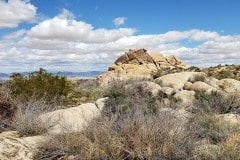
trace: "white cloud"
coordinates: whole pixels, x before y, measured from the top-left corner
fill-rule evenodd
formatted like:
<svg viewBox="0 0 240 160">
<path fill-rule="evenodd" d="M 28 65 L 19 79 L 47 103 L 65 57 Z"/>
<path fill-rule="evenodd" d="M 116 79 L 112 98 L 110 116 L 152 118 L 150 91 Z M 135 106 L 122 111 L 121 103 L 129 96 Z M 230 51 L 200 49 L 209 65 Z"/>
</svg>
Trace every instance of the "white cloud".
<svg viewBox="0 0 240 160">
<path fill-rule="evenodd" d="M 119 17 L 117 18 L 116 18 L 113 20 L 114 24 L 118 27 L 125 24 L 125 21 L 128 19 L 125 17 Z"/>
<path fill-rule="evenodd" d="M 69 11 L 68 10 L 64 8 L 62 11 L 62 13 L 57 16 L 58 18 L 63 19 L 74 19 L 75 18 L 74 14 Z"/>
<path fill-rule="evenodd" d="M 78 21 L 71 18 L 74 18 L 73 14 L 68 11 L 64 8 L 63 13 L 51 19 L 46 20 L 37 25 L 30 30 L 28 34 L 29 37 L 32 38 L 43 40 L 53 40 L 70 41 L 74 41 L 86 43 L 104 43 L 108 42 L 115 41 L 123 37 L 130 36 L 136 31 L 134 28 L 121 28 L 108 30 L 103 28 L 98 29 L 94 29 L 92 25 L 82 21 Z"/>
<path fill-rule="evenodd" d="M 1 65 L 0 72 L 6 72 L 6 70 L 17 71 L 37 70 L 40 66 L 49 70 L 74 71 L 107 70 L 108 66 L 112 64 L 118 56 L 122 54 L 130 48 L 145 48 L 150 52 L 157 51 L 167 55 L 173 54 L 179 56 L 187 65 L 204 66 L 215 65 L 221 63 L 231 63 L 240 64 L 239 58 L 240 56 L 240 35 L 222 35 L 222 33 L 211 31 L 207 31 L 195 29 L 183 31 L 170 31 L 162 34 L 148 35 L 134 35 L 135 29 L 131 28 L 120 28 L 116 29 L 94 28 L 92 25 L 82 21 L 75 20 L 73 14 L 64 8 L 62 13 L 50 19 L 44 20 L 29 30 L 20 30 L 4 36 L 0 43 L 0 59 Z M 186 43 L 198 42 L 193 46 Z"/>
<path fill-rule="evenodd" d="M 13 32 L 9 34 L 4 36 L 3 39 L 6 40 L 11 40 L 16 39 L 22 36 L 27 33 L 27 30 L 23 29 L 19 30 L 15 32 Z"/>
<path fill-rule="evenodd" d="M 8 0 L 7 2 L 2 0 L 0 0 L 0 28 L 13 28 L 17 27 L 19 23 L 25 22 L 30 23 L 30 22 L 34 22 L 36 14 L 36 7 L 26 0 Z"/>
</svg>

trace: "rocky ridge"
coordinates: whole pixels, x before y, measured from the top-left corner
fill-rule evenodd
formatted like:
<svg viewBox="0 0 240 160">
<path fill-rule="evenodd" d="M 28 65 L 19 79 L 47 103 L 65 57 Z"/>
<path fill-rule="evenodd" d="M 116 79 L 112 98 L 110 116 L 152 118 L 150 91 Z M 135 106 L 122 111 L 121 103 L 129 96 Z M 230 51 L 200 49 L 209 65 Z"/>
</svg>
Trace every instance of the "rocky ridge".
<svg viewBox="0 0 240 160">
<path fill-rule="evenodd" d="M 146 49 L 131 49 L 128 51 L 123 55 L 118 58 L 114 63 L 114 64 L 109 67 L 107 72 L 97 77 L 98 80 L 104 83 L 107 83 L 114 79 L 141 78 L 150 78 L 152 72 L 158 70 L 156 69 L 165 68 L 187 68 L 187 66 L 177 57 L 172 55 L 168 57 L 164 57 L 161 53 L 153 53 L 149 54 Z"/>
</svg>

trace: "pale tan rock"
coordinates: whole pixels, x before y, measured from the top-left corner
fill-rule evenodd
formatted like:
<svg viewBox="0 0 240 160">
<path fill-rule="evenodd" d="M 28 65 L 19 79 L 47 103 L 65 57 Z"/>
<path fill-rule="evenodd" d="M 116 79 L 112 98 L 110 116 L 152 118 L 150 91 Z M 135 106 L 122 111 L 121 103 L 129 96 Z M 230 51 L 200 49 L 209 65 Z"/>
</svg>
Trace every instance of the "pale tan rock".
<svg viewBox="0 0 240 160">
<path fill-rule="evenodd" d="M 186 82 L 184 85 L 183 89 L 188 90 L 190 90 L 192 85 L 192 83 L 190 82 Z"/>
<path fill-rule="evenodd" d="M 162 87 L 161 91 L 168 96 L 170 96 L 176 93 L 178 91 L 174 88 L 168 87 Z"/>
<path fill-rule="evenodd" d="M 139 65 L 147 63 L 154 63 L 154 62 L 151 56 L 148 54 L 146 49 L 131 50 L 131 49 L 123 55 L 118 58 L 115 62 L 115 64 L 137 64 Z"/>
<path fill-rule="evenodd" d="M 191 85 L 190 90 L 197 91 L 206 91 L 210 92 L 215 90 L 216 89 L 211 86 L 201 81 L 196 81 L 198 82 L 195 82 Z"/>
<path fill-rule="evenodd" d="M 150 55 L 156 63 L 160 63 L 159 64 L 163 62 L 167 62 L 165 57 L 160 53 L 154 52 L 156 53 L 150 53 Z"/>
<path fill-rule="evenodd" d="M 162 82 L 161 86 L 170 87 L 181 90 L 182 89 L 183 89 L 185 83 L 188 82 L 189 77 L 194 76 L 192 75 L 202 74 L 202 72 L 179 72 L 181 73 L 176 73 L 165 75 L 156 79 L 157 80 L 163 81 Z"/>
<path fill-rule="evenodd" d="M 108 68 L 108 72 L 98 76 L 97 79 L 101 84 L 105 85 L 109 83 L 110 81 L 118 79 L 120 80 L 124 80 L 132 78 L 151 78 L 152 76 L 151 74 L 160 68 L 177 68 L 175 67 L 187 68 L 187 66 L 180 61 L 176 56 L 172 56 L 168 57 L 168 59 L 159 53 L 156 53 L 152 54 L 152 57 L 149 53 L 148 54 L 146 49 L 130 49 L 130 50 L 116 60 L 115 63 Z"/>
<path fill-rule="evenodd" d="M 18 136 L 17 132 L 13 131 L 6 131 L 8 132 L 4 132 L 0 133 L 0 159 L 3 160 L 32 160 L 33 158 L 34 153 L 37 151 L 37 148 L 41 142 L 45 142 L 46 138 L 43 136 L 26 137 L 22 138 Z"/>
<path fill-rule="evenodd" d="M 182 62 L 179 58 L 173 55 L 170 55 L 170 56 L 166 58 L 166 60 L 171 66 L 183 68 L 187 68 L 188 67 L 184 64 Z"/>
<path fill-rule="evenodd" d="M 230 114 L 220 114 L 216 116 L 218 117 L 222 120 L 226 122 L 230 125 L 235 126 L 239 126 L 240 124 L 240 115 L 236 114 L 232 114 L 228 113 Z"/>
<path fill-rule="evenodd" d="M 217 89 L 219 89 L 221 91 L 228 92 L 226 93 L 236 92 L 240 92 L 240 81 L 233 79 L 228 78 L 226 79 L 222 79 L 218 81 L 217 81 L 216 85 L 217 83 Z"/>
<path fill-rule="evenodd" d="M 176 98 L 180 98 L 182 101 L 182 103 L 187 104 L 192 104 L 193 100 L 194 102 L 195 96 L 195 92 L 194 91 L 182 90 L 178 92 L 173 96 Z"/>
<path fill-rule="evenodd" d="M 204 82 L 211 86 L 215 88 L 217 88 L 217 83 L 219 80 L 213 77 L 206 77 Z"/>
<path fill-rule="evenodd" d="M 87 103 L 79 106 L 66 109 L 57 110 L 52 112 L 46 113 L 44 114 L 39 117 L 42 122 L 47 123 L 51 126 L 52 126 L 48 131 L 48 133 L 53 134 L 64 132 L 74 132 L 81 131 L 85 125 L 86 125 L 94 118 L 100 115 L 101 112 L 100 109 L 98 109 L 96 105 L 92 103 Z"/>
<path fill-rule="evenodd" d="M 97 108 L 101 111 L 102 111 L 104 107 L 106 102 L 109 98 L 110 97 L 106 97 L 102 98 L 101 98 L 97 100 L 96 100 L 95 104 Z"/>
</svg>

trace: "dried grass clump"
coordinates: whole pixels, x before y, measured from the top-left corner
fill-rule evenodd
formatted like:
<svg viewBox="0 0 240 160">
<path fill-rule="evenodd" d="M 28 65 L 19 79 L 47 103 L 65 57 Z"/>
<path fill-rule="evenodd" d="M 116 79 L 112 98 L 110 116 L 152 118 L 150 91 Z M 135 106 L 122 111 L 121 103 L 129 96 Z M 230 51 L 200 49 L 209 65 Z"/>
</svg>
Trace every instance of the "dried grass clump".
<svg viewBox="0 0 240 160">
<path fill-rule="evenodd" d="M 169 112 L 159 112 L 156 114 L 148 114 L 139 106 L 123 115 L 124 114 L 115 114 L 111 116 L 103 116 L 96 119 L 90 123 L 90 125 L 85 127 L 83 131 L 71 134 L 61 134 L 50 137 L 47 143 L 43 144 L 39 152 L 34 159 L 46 159 L 59 157 L 68 155 L 72 155 L 77 159 L 184 159 L 188 158 L 189 142 L 188 136 L 185 132 L 179 121 L 175 119 L 173 114 Z"/>
<path fill-rule="evenodd" d="M 28 136 L 39 135 L 47 133 L 47 130 L 52 126 L 50 126 L 39 119 L 39 116 L 44 113 L 54 110 L 54 107 L 45 104 L 44 100 L 39 100 L 37 101 L 30 101 L 27 103 L 18 103 L 19 107 L 19 111 L 14 118 L 11 123 L 9 127 L 11 130 L 15 130 L 18 131 L 19 135 L 22 136 Z"/>
</svg>

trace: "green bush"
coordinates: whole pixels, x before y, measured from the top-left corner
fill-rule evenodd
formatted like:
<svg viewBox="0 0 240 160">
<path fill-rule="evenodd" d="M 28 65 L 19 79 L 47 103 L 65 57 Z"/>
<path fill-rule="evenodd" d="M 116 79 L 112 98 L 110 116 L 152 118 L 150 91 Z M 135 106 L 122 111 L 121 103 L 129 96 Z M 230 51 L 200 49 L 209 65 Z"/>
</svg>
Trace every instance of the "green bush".
<svg viewBox="0 0 240 160">
<path fill-rule="evenodd" d="M 81 80 L 76 80 L 72 82 L 72 90 L 69 94 L 67 99 L 65 99 L 64 104 L 66 107 L 70 107 L 79 105 L 85 103 L 92 103 L 96 101 L 97 99 L 101 98 L 103 93 L 102 88 L 96 79 L 79 79 Z"/>
<path fill-rule="evenodd" d="M 146 81 L 141 81 L 135 82 L 131 84 L 121 81 L 116 81 L 110 85 L 106 91 L 105 96 L 109 97 L 109 98 L 106 102 L 105 106 L 104 111 L 105 112 L 109 114 L 118 113 L 124 113 L 128 110 L 135 107 L 140 106 L 147 106 L 148 110 L 145 112 L 148 112 L 155 113 L 158 107 L 160 107 L 160 104 L 163 98 L 163 97 L 160 92 L 156 95 L 153 96 L 151 92 L 145 84 Z"/>
<path fill-rule="evenodd" d="M 194 78 L 195 81 L 200 81 L 204 82 L 206 77 L 202 75 L 195 75 Z"/>
<path fill-rule="evenodd" d="M 222 94 L 216 91 L 212 91 L 211 93 L 207 93 L 202 91 L 198 92 L 196 92 L 195 97 L 194 105 L 193 110 L 194 112 L 217 113 L 221 113 L 219 114 L 226 113 L 235 113 L 239 112 L 240 104 L 240 99 L 239 101 L 240 94 L 238 93 L 234 93 L 226 95 L 222 95 Z"/>
<path fill-rule="evenodd" d="M 216 144 L 224 141 L 230 134 L 234 133 L 238 133 L 240 130 L 239 126 L 235 126 L 231 125 L 227 122 L 223 120 L 221 120 L 221 118 L 214 114 L 200 114 L 193 117 L 193 121 L 191 125 L 193 133 L 194 133 L 196 138 L 202 139 L 207 138 L 211 143 Z"/>
<path fill-rule="evenodd" d="M 19 73 L 15 73 L 11 75 L 11 79 L 9 82 L 8 86 L 10 90 L 10 95 L 14 98 L 20 99 L 22 101 L 26 102 L 34 98 L 37 100 L 41 99 L 45 99 L 46 104 L 47 103 L 59 103 L 61 102 L 63 98 L 67 96 L 71 89 L 70 85 L 67 81 L 66 78 L 58 74 L 57 75 L 53 75 L 45 70 L 41 68 L 40 69 L 39 71 L 31 72 L 28 76 L 24 76 Z"/>
</svg>

